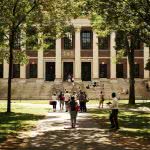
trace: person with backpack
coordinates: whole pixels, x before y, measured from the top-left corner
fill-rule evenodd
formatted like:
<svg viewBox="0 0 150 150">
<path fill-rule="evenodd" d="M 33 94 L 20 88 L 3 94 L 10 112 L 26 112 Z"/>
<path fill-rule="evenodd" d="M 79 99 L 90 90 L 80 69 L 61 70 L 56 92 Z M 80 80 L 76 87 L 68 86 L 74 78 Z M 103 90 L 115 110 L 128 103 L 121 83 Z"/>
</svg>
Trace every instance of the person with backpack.
<svg viewBox="0 0 150 150">
<path fill-rule="evenodd" d="M 76 124 L 76 120 L 79 107 L 77 102 L 75 101 L 75 97 L 72 96 L 70 101 L 68 105 L 70 114 L 71 124 L 72 128 L 75 128 Z"/>
</svg>

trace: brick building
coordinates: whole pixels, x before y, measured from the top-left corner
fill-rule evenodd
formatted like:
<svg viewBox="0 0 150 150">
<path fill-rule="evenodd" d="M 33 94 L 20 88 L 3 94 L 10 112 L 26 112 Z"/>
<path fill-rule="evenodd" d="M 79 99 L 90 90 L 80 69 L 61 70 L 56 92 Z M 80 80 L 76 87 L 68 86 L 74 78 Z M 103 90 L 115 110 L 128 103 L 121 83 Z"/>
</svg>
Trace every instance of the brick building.
<svg viewBox="0 0 150 150">
<path fill-rule="evenodd" d="M 55 40 L 49 39 L 42 40 L 43 42 L 50 43 L 49 48 L 48 46 L 46 50 L 41 47 L 38 51 L 30 51 L 31 47 L 27 45 L 24 47 L 21 46 L 21 49 L 26 49 L 27 54 L 29 57 L 29 64 L 21 66 L 20 64 L 13 64 L 13 78 L 17 78 L 18 80 L 35 79 L 41 81 L 53 81 L 58 82 L 67 80 L 69 75 L 73 76 L 76 82 L 87 81 L 97 81 L 102 78 L 114 79 L 119 78 L 129 78 L 129 67 L 128 62 L 126 57 L 122 58 L 122 59 L 118 64 L 114 63 L 116 56 L 116 50 L 114 49 L 115 43 L 115 38 L 116 34 L 114 32 L 106 38 L 98 38 L 95 32 L 93 32 L 90 23 L 89 19 L 77 19 L 73 21 L 74 29 L 74 33 L 68 33 L 66 37 L 59 39 Z M 135 52 L 135 78 L 149 79 L 149 71 L 144 70 L 144 66 L 149 58 L 150 54 L 149 48 L 140 43 L 138 43 Z M 7 79 L 8 77 L 8 65 L 6 61 L 4 61 L 3 64 L 0 64 L 0 78 Z M 20 47 L 19 42 L 20 44 L 19 36 L 15 42 L 16 47 Z M 26 36 L 30 36 L 29 33 L 36 34 L 33 29 L 31 32 L 22 33 Z M 37 38 L 34 42 L 36 43 L 42 39 Z M 37 37 L 40 37 L 40 32 Z"/>
</svg>

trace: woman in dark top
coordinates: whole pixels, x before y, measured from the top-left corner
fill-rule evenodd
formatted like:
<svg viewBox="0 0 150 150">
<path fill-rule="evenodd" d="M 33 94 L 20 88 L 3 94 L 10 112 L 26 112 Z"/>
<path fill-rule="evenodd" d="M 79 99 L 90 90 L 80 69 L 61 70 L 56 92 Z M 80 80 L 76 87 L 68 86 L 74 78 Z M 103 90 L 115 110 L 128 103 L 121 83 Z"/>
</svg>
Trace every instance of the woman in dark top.
<svg viewBox="0 0 150 150">
<path fill-rule="evenodd" d="M 71 97 L 71 99 L 69 103 L 69 108 L 71 120 L 71 124 L 72 128 L 75 128 L 76 124 L 76 121 L 78 109 L 78 103 L 76 102 L 74 97 Z"/>
</svg>

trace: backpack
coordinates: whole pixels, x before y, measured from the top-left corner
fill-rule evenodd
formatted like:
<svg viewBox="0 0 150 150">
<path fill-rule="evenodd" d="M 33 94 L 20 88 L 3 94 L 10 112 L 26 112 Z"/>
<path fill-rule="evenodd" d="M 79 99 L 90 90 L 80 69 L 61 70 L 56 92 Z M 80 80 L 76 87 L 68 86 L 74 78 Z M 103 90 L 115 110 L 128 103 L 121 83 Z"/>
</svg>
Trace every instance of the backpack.
<svg viewBox="0 0 150 150">
<path fill-rule="evenodd" d="M 76 102 L 74 101 L 70 101 L 70 111 L 76 111 Z"/>
</svg>

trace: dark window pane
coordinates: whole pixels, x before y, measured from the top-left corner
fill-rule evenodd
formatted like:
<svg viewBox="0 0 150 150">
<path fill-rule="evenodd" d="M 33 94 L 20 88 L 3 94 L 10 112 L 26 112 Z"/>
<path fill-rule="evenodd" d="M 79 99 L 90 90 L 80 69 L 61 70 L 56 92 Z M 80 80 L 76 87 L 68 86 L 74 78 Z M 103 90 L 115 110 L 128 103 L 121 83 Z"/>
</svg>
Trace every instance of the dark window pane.
<svg viewBox="0 0 150 150">
<path fill-rule="evenodd" d="M 55 49 L 56 42 L 55 39 L 53 39 L 48 37 L 44 39 L 44 44 L 45 42 L 46 46 L 44 49 L 45 50 Z"/>
<path fill-rule="evenodd" d="M 14 49 L 20 49 L 21 47 L 21 34 L 20 30 L 17 30 L 15 33 L 14 47 Z"/>
<path fill-rule="evenodd" d="M 30 78 L 37 78 L 37 64 L 30 64 L 29 75 L 30 73 Z"/>
<path fill-rule="evenodd" d="M 139 68 L 139 64 L 134 64 L 134 76 L 135 78 L 139 78 L 139 71 L 140 73 Z"/>
<path fill-rule="evenodd" d="M 64 49 L 72 49 L 73 47 L 73 37 L 71 33 L 69 33 L 65 36 L 67 37 L 64 37 Z"/>
<path fill-rule="evenodd" d="M 3 64 L 0 64 L 0 78 L 3 78 Z"/>
<path fill-rule="evenodd" d="M 110 49 L 109 48 L 109 44 L 110 36 L 106 36 L 108 37 L 99 37 L 98 40 L 98 45 L 99 49 L 106 50 Z"/>
<path fill-rule="evenodd" d="M 38 43 L 38 36 L 36 27 L 30 27 L 32 26 L 28 27 L 27 28 L 26 33 L 27 39 L 26 44 L 27 50 L 33 50 L 33 49 Z"/>
<path fill-rule="evenodd" d="M 90 31 L 81 31 L 81 45 L 82 49 L 91 49 L 92 47 L 92 32 Z"/>
<path fill-rule="evenodd" d="M 20 64 L 13 64 L 13 78 L 20 78 Z"/>
</svg>

